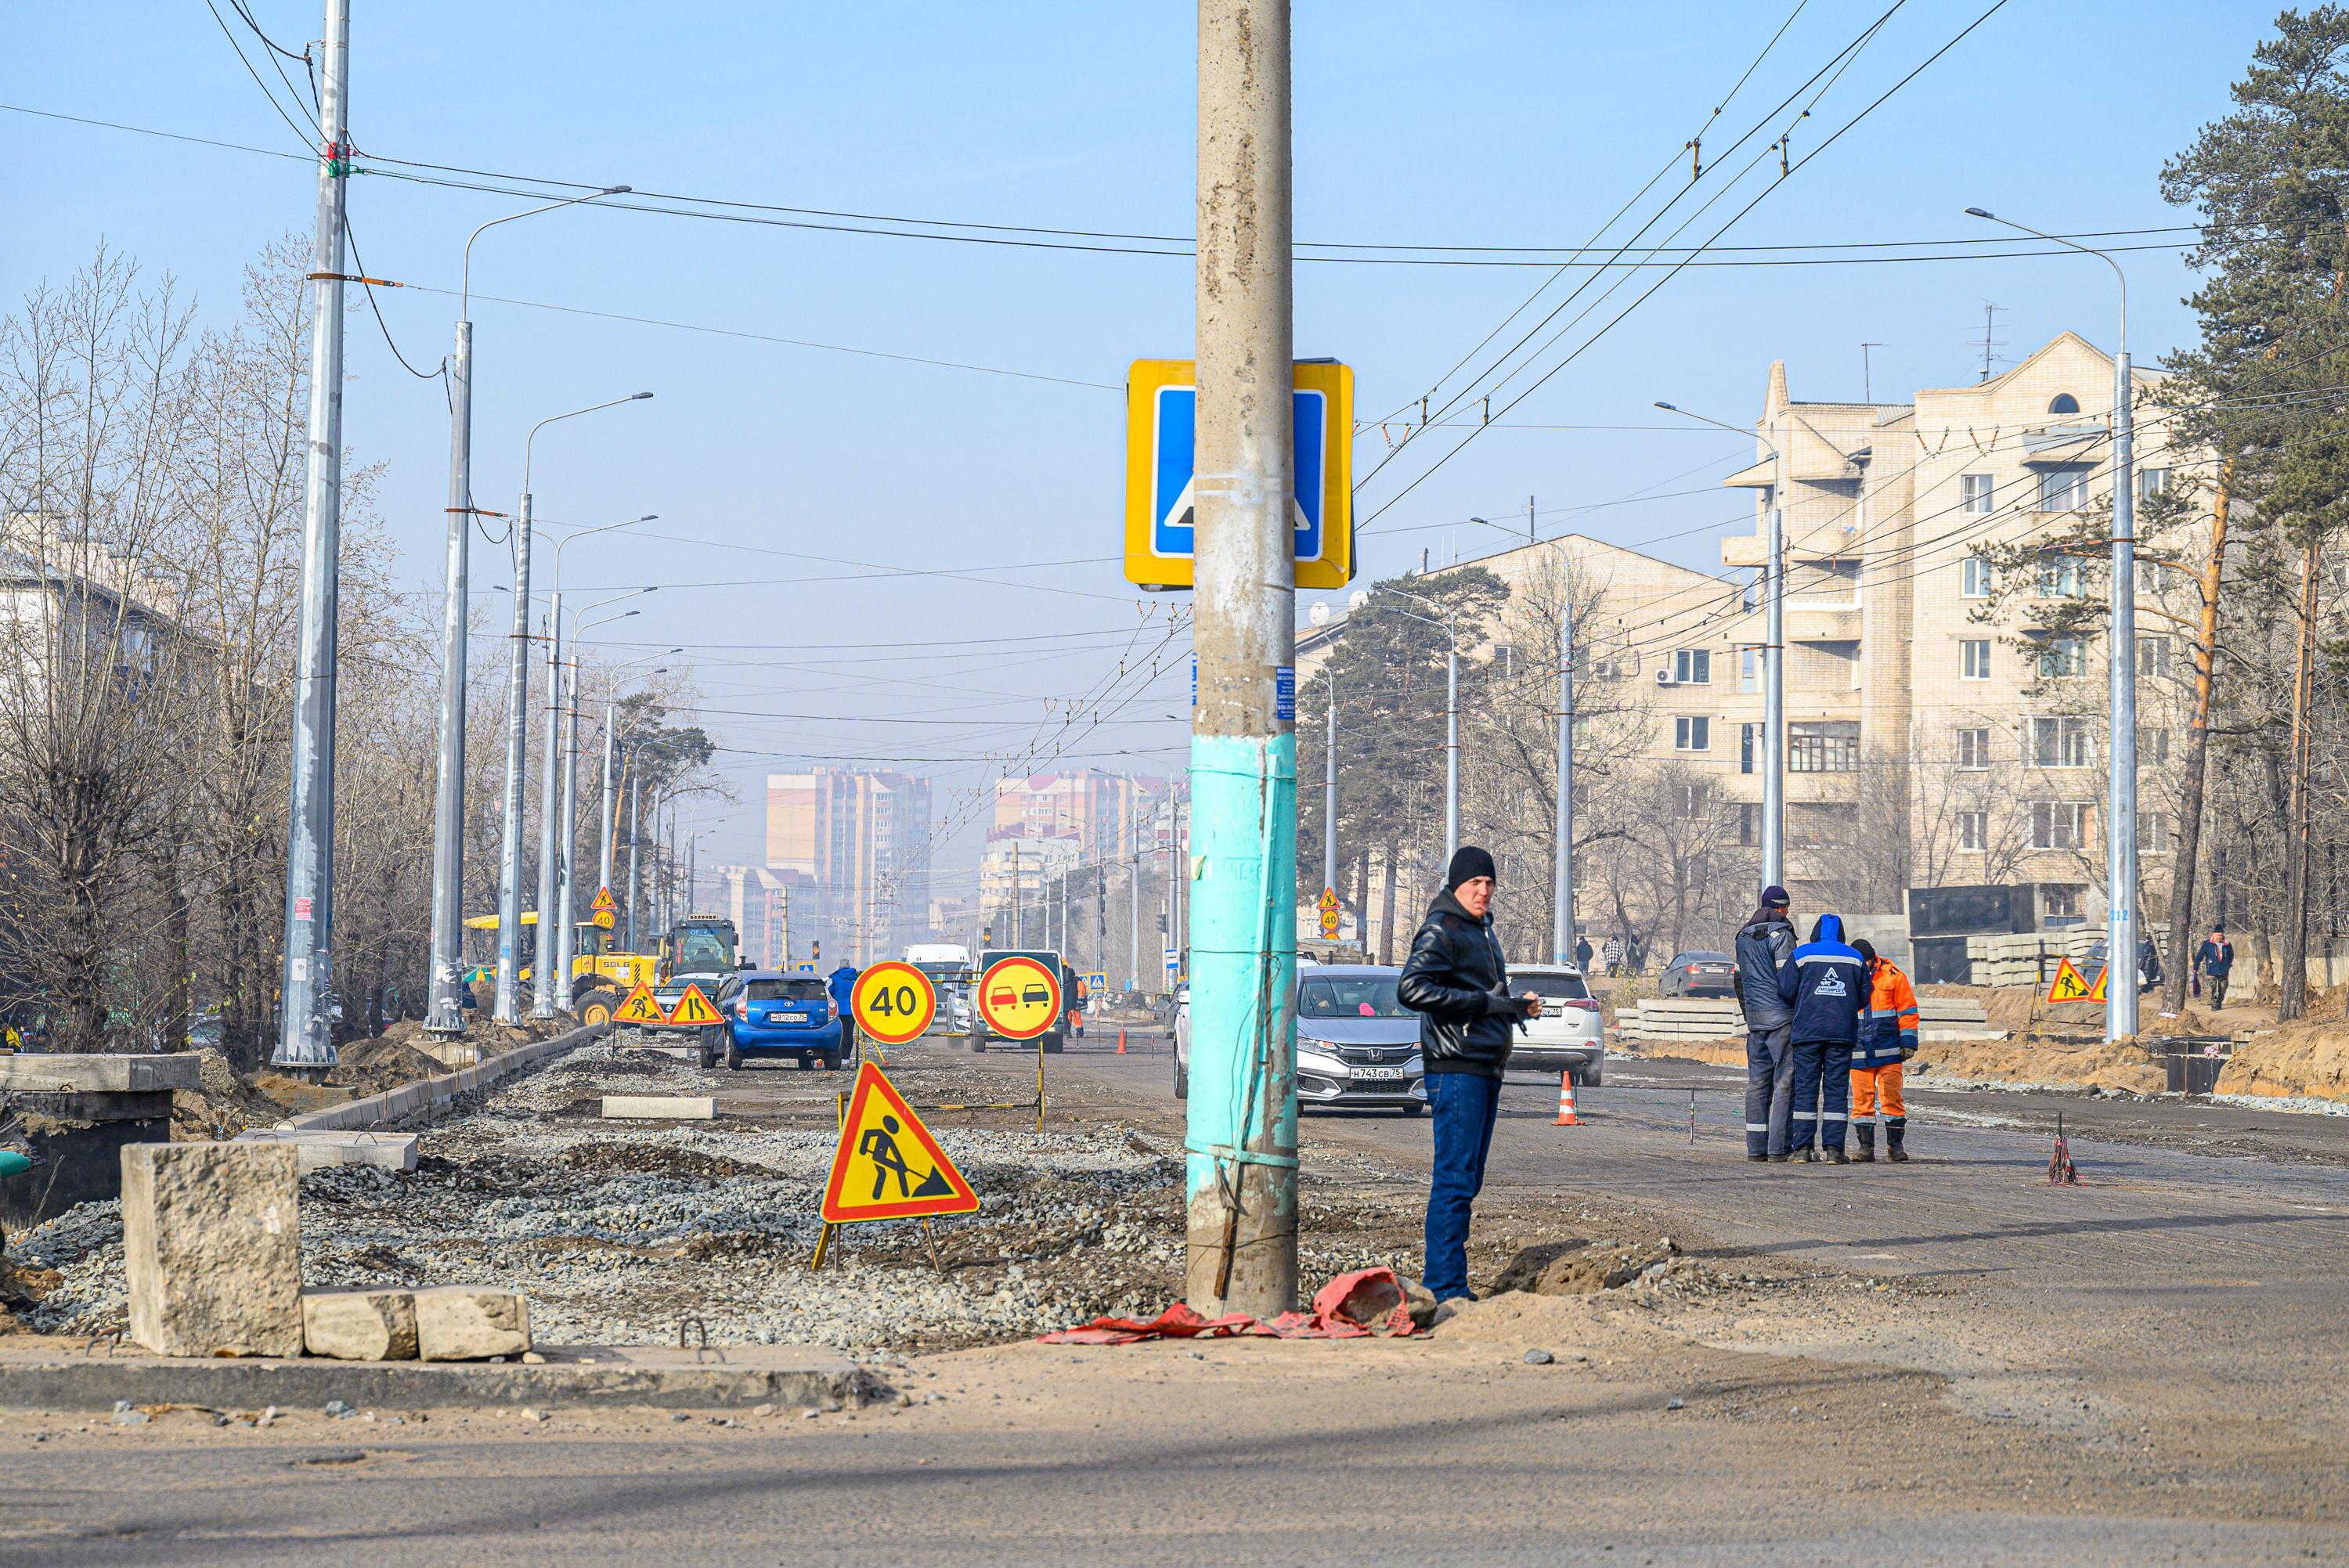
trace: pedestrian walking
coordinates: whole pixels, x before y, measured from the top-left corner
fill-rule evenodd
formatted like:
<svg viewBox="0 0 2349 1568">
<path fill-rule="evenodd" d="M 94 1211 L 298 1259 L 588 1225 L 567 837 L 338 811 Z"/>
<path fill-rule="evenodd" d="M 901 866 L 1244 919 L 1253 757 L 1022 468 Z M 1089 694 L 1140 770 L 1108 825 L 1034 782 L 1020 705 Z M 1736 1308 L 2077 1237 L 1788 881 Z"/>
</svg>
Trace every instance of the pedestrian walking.
<svg viewBox="0 0 2349 1568">
<path fill-rule="evenodd" d="M 1465 1251 L 1474 1202 L 1481 1187 L 1512 1037 L 1521 1020 L 1541 1014 L 1541 999 L 1533 994 L 1507 995 L 1507 974 L 1490 913 L 1495 871 L 1493 856 L 1482 849 L 1463 845 L 1451 859 L 1444 891 L 1436 894 L 1414 938 L 1397 985 L 1402 1005 L 1419 1014 L 1425 1089 L 1433 1114 L 1433 1161 L 1424 1228 L 1425 1259 L 1423 1284 L 1439 1300 L 1474 1296 L 1469 1288 Z"/>
<path fill-rule="evenodd" d="M 1619 938 L 1610 935 L 1602 945 L 1601 952 L 1608 977 L 1616 977 L 1619 975 L 1623 953 L 1623 944 Z"/>
<path fill-rule="evenodd" d="M 1823 1157 L 1828 1163 L 1849 1163 L 1845 1150 L 1849 1101 L 1851 1051 L 1857 1041 L 1859 1021 L 1868 1001 L 1862 955 L 1843 940 L 1840 916 L 1826 913 L 1814 923 L 1810 941 L 1797 947 L 1780 973 L 1780 995 L 1791 1006 L 1795 1069 L 1790 1126 L 1790 1157 L 1806 1161 Z"/>
<path fill-rule="evenodd" d="M 1733 946 L 1735 993 L 1744 1017 L 1748 1053 L 1744 1125 L 1747 1160 L 1786 1159 L 1789 1147 L 1789 1121 L 1794 1092 L 1794 1060 L 1791 1039 L 1794 1007 L 1780 995 L 1779 978 L 1798 944 L 1788 914 L 1789 896 L 1785 887 L 1774 885 L 1763 889 L 1759 907 L 1734 936 Z"/>
<path fill-rule="evenodd" d="M 1852 1158 L 1860 1163 L 1875 1161 L 1875 1121 L 1881 1109 L 1887 1160 L 1905 1162 L 1905 1104 L 1902 1092 L 1904 1065 L 1918 1050 L 1920 1014 L 1912 982 L 1891 960 L 1882 957 L 1865 938 L 1851 944 L 1865 962 L 1869 1001 L 1851 1057 L 1852 1127 L 1858 1146 Z"/>
<path fill-rule="evenodd" d="M 2213 925 L 2209 934 L 2197 949 L 2192 967 L 2208 980 L 2211 1007 L 2214 1011 L 2224 1007 L 2234 952 L 2222 925 Z"/>
<path fill-rule="evenodd" d="M 1573 951 L 1578 967 L 1588 976 L 1594 952 L 1592 945 L 1586 936 L 1578 936 Z"/>
<path fill-rule="evenodd" d="M 2151 935 L 2147 934 L 2140 939 L 2137 964 L 2140 994 L 2148 991 L 2161 983 L 2163 976 L 2158 948 Z"/>
</svg>

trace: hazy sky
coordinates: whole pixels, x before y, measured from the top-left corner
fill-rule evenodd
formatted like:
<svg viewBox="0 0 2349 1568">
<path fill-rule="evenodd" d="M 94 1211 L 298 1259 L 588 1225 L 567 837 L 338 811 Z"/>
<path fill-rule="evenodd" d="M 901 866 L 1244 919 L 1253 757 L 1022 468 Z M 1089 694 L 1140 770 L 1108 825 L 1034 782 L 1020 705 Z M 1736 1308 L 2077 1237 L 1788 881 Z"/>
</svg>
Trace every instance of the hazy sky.
<svg viewBox="0 0 2349 1568">
<path fill-rule="evenodd" d="M 639 617 L 605 629 L 646 650 L 686 643 L 741 799 L 706 811 L 719 858 L 759 858 L 764 771 L 816 758 L 900 759 L 948 791 L 984 787 L 999 766 L 957 759 L 1021 745 L 1057 700 L 1102 686 L 1143 620 L 1117 567 L 1125 362 L 1191 350 L 1188 259 L 913 239 L 588 209 L 494 229 L 476 248 L 475 492 L 481 506 L 510 506 L 530 423 L 598 398 L 649 388 L 657 400 L 554 427 L 538 443 L 537 512 L 554 527 L 659 512 L 640 543 L 615 534 L 569 552 L 566 591 L 663 583 Z M 561 6 L 355 0 L 351 125 L 365 154 L 801 208 L 1151 235 L 1187 234 L 1192 212 L 1194 10 L 1185 5 Z M 1682 271 L 1510 415 L 1492 429 L 1370 524 L 1363 578 L 1506 542 L 1463 517 L 1520 521 L 1536 495 L 1545 534 L 1571 529 L 1717 570 L 1719 533 L 1749 515 L 1716 481 L 1752 451 L 1733 436 L 1659 427 L 1653 398 L 1750 421 L 1772 357 L 1786 358 L 1795 397 L 1857 397 L 1868 341 L 1878 397 L 1975 378 L 1985 299 L 2013 359 L 2068 325 L 2110 346 L 2112 280 L 2097 262 L 2061 256 L 1881 265 L 1701 267 Z M 1304 0 L 1295 15 L 1297 234 L 1301 241 L 1422 245 L 1577 246 L 1666 166 L 1641 214 L 1686 181 L 1686 143 L 1795 7 L 1792 1 L 1657 6 Z M 2160 163 L 2215 114 L 2273 12 L 2257 5 L 2014 1 L 1764 199 L 1722 242 L 1756 245 L 1987 238 L 1960 209 L 1980 204 L 2047 229 L 2114 231 L 2178 222 L 2155 189 Z M 306 164 L 0 112 L 0 290 L 12 296 L 84 261 L 101 236 L 230 315 L 241 267 L 273 236 L 307 229 L 315 186 Z M 264 98 L 203 3 L 14 8 L 0 77 L 5 103 L 295 152 L 305 145 Z M 1412 403 L 1549 274 L 1522 267 L 1318 263 L 1298 268 L 1298 351 L 1353 363 L 1365 417 Z M 346 433 L 357 459 L 388 464 L 382 500 L 416 588 L 438 590 L 448 425 L 439 386 L 404 374 L 364 311 L 351 320 Z M 353 181 L 351 221 L 372 273 L 450 290 L 468 230 L 529 201 L 375 175 Z M 1978 16 L 1991 0 L 1909 0 L 1829 89 L 1792 142 L 1799 159 Z M 1708 157 L 1807 79 L 1891 3 L 1810 0 L 1708 133 Z M 1181 765 L 1185 676 L 1178 659 L 1071 748 L 1081 760 L 1150 772 Z M 2176 252 L 2129 253 L 2137 356 L 2149 362 L 2191 331 Z M 409 289 L 378 295 L 401 349 L 427 369 L 448 347 L 454 298 Z M 518 305 L 513 300 L 1064 378 L 1028 379 Z M 1367 517 L 1457 438 L 1439 431 L 1388 467 L 1360 498 Z M 260 25 L 297 52 L 321 27 L 315 5 L 249 0 Z M 1534 367 L 1537 376 L 1662 274 L 1634 275 Z M 1761 187 L 1757 174 L 1679 238 L 1698 240 Z M 214 1 L 265 78 L 278 82 L 227 0 Z M 475 546 L 477 581 L 505 579 L 502 553 Z M 1375 429 L 1357 442 L 1363 467 L 1386 451 Z"/>
</svg>

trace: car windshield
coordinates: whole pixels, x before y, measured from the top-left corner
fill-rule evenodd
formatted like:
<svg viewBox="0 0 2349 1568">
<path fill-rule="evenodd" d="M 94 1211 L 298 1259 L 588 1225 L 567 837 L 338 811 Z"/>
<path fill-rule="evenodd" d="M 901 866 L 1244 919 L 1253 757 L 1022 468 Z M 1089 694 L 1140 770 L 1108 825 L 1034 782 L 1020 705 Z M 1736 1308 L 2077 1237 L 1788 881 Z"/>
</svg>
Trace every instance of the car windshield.
<svg viewBox="0 0 2349 1568">
<path fill-rule="evenodd" d="M 681 937 L 678 960 L 675 967 L 678 972 L 703 972 L 730 968 L 733 962 L 730 944 L 720 933 L 706 930 L 688 930 Z"/>
<path fill-rule="evenodd" d="M 825 998 L 827 992 L 823 982 L 814 978 L 751 980 L 746 984 L 747 1000 L 757 1002 L 792 1001 L 796 1002 L 820 1001 Z"/>
<path fill-rule="evenodd" d="M 1589 993 L 1581 976 L 1549 974 L 1531 974 L 1511 975 L 1511 989 L 1519 993 L 1529 992 L 1546 999 L 1561 1000 L 1588 1000 Z"/>
<path fill-rule="evenodd" d="M 1399 1003 L 1396 977 L 1388 975 L 1361 976 L 1314 976 L 1299 982 L 1298 1015 L 1306 1018 L 1398 1017 L 1415 1016 Z"/>
</svg>

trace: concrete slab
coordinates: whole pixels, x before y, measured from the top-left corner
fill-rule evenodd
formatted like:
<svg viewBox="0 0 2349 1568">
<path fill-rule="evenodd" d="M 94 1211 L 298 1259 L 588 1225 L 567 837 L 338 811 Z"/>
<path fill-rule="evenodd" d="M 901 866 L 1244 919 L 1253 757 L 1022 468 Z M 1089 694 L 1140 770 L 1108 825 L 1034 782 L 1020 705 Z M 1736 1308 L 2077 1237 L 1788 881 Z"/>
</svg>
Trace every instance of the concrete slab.
<svg viewBox="0 0 2349 1568">
<path fill-rule="evenodd" d="M 80 1053 L 31 1053 L 0 1054 L 0 1089 L 13 1093 L 149 1093 L 201 1088 L 201 1059 L 194 1052 L 149 1055 Z"/>
<path fill-rule="evenodd" d="M 218 1409 L 317 1408 L 336 1398 L 361 1409 L 506 1406 L 711 1408 L 771 1404 L 792 1407 L 877 1399 L 887 1391 L 882 1379 L 828 1348 L 782 1346 L 724 1346 L 699 1352 L 664 1346 L 541 1346 L 543 1364 L 250 1358 L 172 1358 L 88 1352 L 82 1340 L 19 1336 L 0 1340 L 0 1408 L 106 1411 L 125 1398 L 135 1404 L 185 1403 Z"/>
<path fill-rule="evenodd" d="M 275 1129 L 253 1130 L 238 1134 L 233 1141 L 281 1142 L 293 1144 L 297 1152 L 300 1174 L 326 1167 L 357 1165 L 412 1172 L 418 1166 L 418 1136 L 411 1133 L 379 1132 L 367 1130 L 321 1130 Z"/>
<path fill-rule="evenodd" d="M 603 1097 L 601 1114 L 605 1119 L 713 1119 L 716 1114 L 715 1096 L 614 1095 Z"/>
</svg>

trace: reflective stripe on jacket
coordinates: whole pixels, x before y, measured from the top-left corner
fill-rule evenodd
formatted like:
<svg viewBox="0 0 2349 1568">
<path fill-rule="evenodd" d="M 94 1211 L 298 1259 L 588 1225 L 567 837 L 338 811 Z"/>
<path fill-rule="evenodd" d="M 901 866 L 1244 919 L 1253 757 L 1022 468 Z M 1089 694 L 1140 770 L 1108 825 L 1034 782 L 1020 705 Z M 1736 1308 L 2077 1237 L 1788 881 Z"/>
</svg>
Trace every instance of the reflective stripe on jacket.
<svg viewBox="0 0 2349 1568">
<path fill-rule="evenodd" d="M 1831 913 L 1820 916 L 1817 939 L 1796 947 L 1780 973 L 1779 994 L 1793 1008 L 1791 1039 L 1795 1042 L 1826 1042 L 1848 1046 L 1857 1043 L 1859 1021 L 1868 1003 L 1864 961 L 1857 950 L 1843 942 L 1840 917 Z"/>
<path fill-rule="evenodd" d="M 1904 1050 L 1913 1051 L 1919 1042 L 1920 1011 L 1913 987 L 1907 975 L 1891 961 L 1879 957 L 1873 966 L 1868 1008 L 1861 1023 L 1859 1042 L 1851 1063 L 1856 1069 L 1878 1067 L 1902 1060 Z"/>
</svg>

